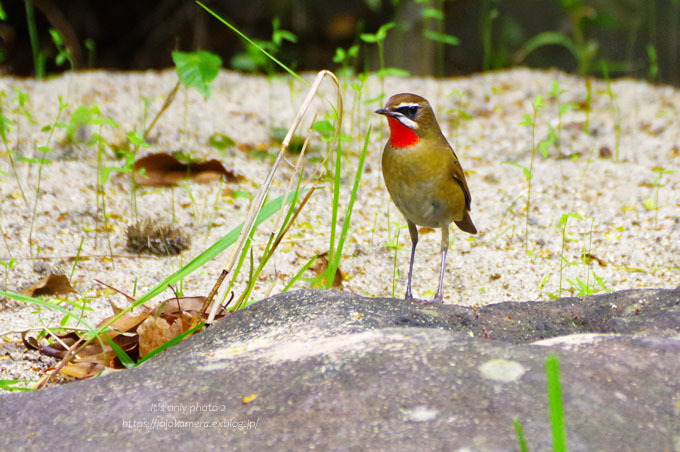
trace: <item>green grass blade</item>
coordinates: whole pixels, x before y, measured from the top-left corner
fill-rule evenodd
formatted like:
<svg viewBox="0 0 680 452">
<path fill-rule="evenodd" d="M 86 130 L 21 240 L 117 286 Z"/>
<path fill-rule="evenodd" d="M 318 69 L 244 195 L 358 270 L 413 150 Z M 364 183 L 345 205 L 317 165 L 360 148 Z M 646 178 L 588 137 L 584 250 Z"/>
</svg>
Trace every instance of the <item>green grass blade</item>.
<svg viewBox="0 0 680 452">
<path fill-rule="evenodd" d="M 106 334 L 100 335 L 105 339 L 116 355 L 121 362 L 126 368 L 130 368 L 135 367 L 135 363 L 129 355 L 112 339 Z"/>
<path fill-rule="evenodd" d="M 277 64 L 292 76 L 306 85 L 309 86 L 311 85 L 301 77 L 295 72 L 264 49 L 249 38 L 235 27 L 228 22 L 199 1 L 196 2 L 196 3 L 233 31 L 243 39 L 247 42 L 255 47 L 259 50 L 270 59 Z"/>
<path fill-rule="evenodd" d="M 549 403 L 553 442 L 553 452 L 567 452 L 567 445 L 562 395 L 562 391 L 560 379 L 559 358 L 555 355 L 550 355 L 546 360 L 546 367 L 547 389 Z"/>
<path fill-rule="evenodd" d="M 359 160 L 352 189 L 345 216 L 341 233 L 335 253 L 333 261 L 330 264 L 330 272 L 328 280 L 332 283 L 334 280 L 336 271 L 339 266 L 342 255 L 342 250 L 347 237 L 354 204 L 356 199 L 363 171 L 364 164 L 367 154 L 368 145 L 372 129 L 372 126 L 369 126 Z"/>
<path fill-rule="evenodd" d="M 179 281 L 203 266 L 206 263 L 211 260 L 227 248 L 235 243 L 238 238 L 244 223 L 242 223 L 231 231 L 186 265 L 159 283 L 149 291 L 136 300 L 132 305 L 115 316 L 97 330 L 93 332 L 93 336 L 99 334 L 107 328 L 116 320 L 126 313 L 138 306 L 153 298 L 164 291 L 171 285 Z M 263 206 L 254 223 L 254 227 L 258 226 L 279 210 L 282 206 L 285 195 L 282 195 Z M 305 194 L 308 189 L 301 191 Z"/>
<path fill-rule="evenodd" d="M 58 305 L 46 302 L 40 299 L 19 294 L 5 291 L 0 291 L 0 296 L 2 296 L 16 300 L 25 302 L 61 312 L 67 316 L 77 321 L 75 322 L 82 323 L 92 334 L 95 330 L 86 322 L 82 318 L 75 315 L 68 310 Z"/>
<path fill-rule="evenodd" d="M 311 267 L 318 257 L 318 255 L 316 255 L 311 258 L 308 261 L 293 277 L 289 282 L 283 289 L 282 292 L 286 292 L 301 278 L 305 271 L 306 271 Z"/>
<path fill-rule="evenodd" d="M 334 258 L 336 251 L 335 239 L 337 227 L 337 218 L 339 205 L 341 178 L 341 173 L 342 155 L 340 142 L 338 141 L 336 152 L 336 162 L 334 176 L 332 199 L 332 203 L 330 231 L 330 241 L 328 253 L 328 262 L 330 263 L 334 262 Z M 332 286 L 333 278 L 326 278 L 327 283 L 326 285 L 328 289 Z"/>
<path fill-rule="evenodd" d="M 21 391 L 25 392 L 35 390 L 32 388 L 27 388 L 18 386 L 14 386 L 20 383 L 33 383 L 29 380 L 0 380 L 0 389 L 11 391 Z"/>
<path fill-rule="evenodd" d="M 529 452 L 529 451 L 524 434 L 522 424 L 519 419 L 514 419 L 514 427 L 516 434 L 519 448 L 520 452 Z"/>
</svg>

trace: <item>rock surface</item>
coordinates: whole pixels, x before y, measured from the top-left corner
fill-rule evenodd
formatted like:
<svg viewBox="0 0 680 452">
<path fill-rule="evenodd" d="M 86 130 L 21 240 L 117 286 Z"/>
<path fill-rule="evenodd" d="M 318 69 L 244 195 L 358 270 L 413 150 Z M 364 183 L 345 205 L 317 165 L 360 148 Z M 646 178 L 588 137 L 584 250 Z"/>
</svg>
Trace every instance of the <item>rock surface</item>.
<svg viewBox="0 0 680 452">
<path fill-rule="evenodd" d="M 633 450 L 680 451 L 680 290 L 632 290 L 580 299 L 568 298 L 548 302 L 501 303 L 474 310 L 453 305 L 431 306 L 392 299 L 370 299 L 343 293 L 305 290 L 277 295 L 240 311 L 137 368 L 44 391 L 0 396 L 0 409 L 4 419 L 0 450 L 43 450 L 56 447 L 69 450 L 140 450 L 159 446 L 179 450 L 373 450 L 464 450 L 497 451 L 518 450 L 512 420 L 521 419 L 530 451 L 551 449 L 550 421 L 545 386 L 545 359 L 551 354 L 559 355 L 569 451 Z"/>
</svg>

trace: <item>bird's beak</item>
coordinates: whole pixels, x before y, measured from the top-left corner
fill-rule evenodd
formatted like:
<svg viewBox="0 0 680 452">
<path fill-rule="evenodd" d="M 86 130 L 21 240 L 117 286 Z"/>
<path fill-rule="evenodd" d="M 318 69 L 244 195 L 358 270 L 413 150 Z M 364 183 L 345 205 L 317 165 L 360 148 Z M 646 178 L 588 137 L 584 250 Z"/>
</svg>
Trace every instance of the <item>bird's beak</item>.
<svg viewBox="0 0 680 452">
<path fill-rule="evenodd" d="M 375 113 L 382 115 L 388 116 L 392 116 L 392 117 L 396 116 L 395 112 L 394 112 L 391 110 L 385 108 L 382 108 L 375 110 Z"/>
</svg>

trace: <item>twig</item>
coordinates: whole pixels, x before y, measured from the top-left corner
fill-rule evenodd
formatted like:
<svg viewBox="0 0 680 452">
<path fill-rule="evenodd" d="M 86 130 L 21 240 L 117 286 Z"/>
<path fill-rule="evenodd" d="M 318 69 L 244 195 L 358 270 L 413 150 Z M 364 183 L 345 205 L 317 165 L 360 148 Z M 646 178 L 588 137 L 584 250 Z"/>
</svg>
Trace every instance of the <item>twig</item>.
<svg viewBox="0 0 680 452">
<path fill-rule="evenodd" d="M 342 101 L 340 84 L 336 76 L 331 72 L 327 70 L 322 70 L 317 75 L 302 105 L 298 111 L 295 119 L 281 145 L 281 147 L 274 163 L 268 175 L 257 194 L 253 200 L 246 219 L 240 234 L 225 267 L 210 293 L 212 295 L 205 301 L 208 306 L 212 301 L 212 297 L 217 293 L 226 273 L 230 273 L 236 262 L 244 244 L 251 231 L 256 218 L 261 209 L 272 182 L 274 176 L 296 130 L 302 120 L 319 88 L 322 81 L 327 75 L 335 83 L 337 91 L 337 102 L 340 122 L 342 115 Z M 219 302 L 212 305 L 206 324 L 211 324 L 216 314 Z M 336 140 L 341 128 L 340 125 L 336 129 Z"/>
</svg>

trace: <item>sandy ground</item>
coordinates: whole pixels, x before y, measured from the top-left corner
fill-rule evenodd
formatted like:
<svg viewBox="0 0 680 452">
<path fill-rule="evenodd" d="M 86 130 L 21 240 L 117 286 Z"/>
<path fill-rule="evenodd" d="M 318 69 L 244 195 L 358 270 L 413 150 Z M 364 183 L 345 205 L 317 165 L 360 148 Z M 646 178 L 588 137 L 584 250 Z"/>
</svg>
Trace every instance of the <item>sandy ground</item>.
<svg viewBox="0 0 680 452">
<path fill-rule="evenodd" d="M 558 103 L 548 95 L 555 80 L 564 91 L 559 102 L 585 102 L 584 80 L 559 72 L 518 69 L 453 79 L 387 79 L 385 94 L 411 91 L 429 99 L 465 170 L 472 195 L 472 217 L 480 233 L 473 237 L 453 227 L 444 291 L 445 302 L 472 306 L 511 300 L 530 300 L 558 295 L 562 267 L 562 295 L 579 294 L 579 279 L 593 291 L 649 287 L 672 288 L 680 285 L 680 90 L 633 80 L 614 80 L 611 99 L 604 81 L 594 80 L 590 135 L 583 132 L 586 115 L 581 107 L 562 114 L 562 147 L 549 146 L 547 159 L 537 152 L 533 171 L 528 248 L 525 233 L 527 183 L 521 170 L 507 161 L 529 166 L 531 158 L 531 128 L 519 125 L 537 95 L 543 96 L 545 107 L 537 113 L 536 142 L 548 137 L 549 125 L 558 128 Z M 175 221 L 193 240 L 190 248 L 177 257 L 138 257 L 126 249 L 126 227 L 132 222 L 129 175 L 116 173 L 105 185 L 114 260 L 109 259 L 105 231 L 100 230 L 95 241 L 96 196 L 96 147 L 65 144 L 63 129 L 56 130 L 51 142 L 41 127 L 56 120 L 59 94 L 69 104 L 59 121 L 67 123 L 76 106 L 95 104 L 121 127 L 101 130 L 110 143 L 122 141 L 129 131 L 147 124 L 177 80 L 174 71 L 136 73 L 95 72 L 65 75 L 41 82 L 0 77 L 4 115 L 15 122 L 8 135 L 9 146 L 27 157 L 38 157 L 38 146 L 50 145 L 52 163 L 43 167 L 32 241 L 27 242 L 38 180 L 38 165 L 18 162 L 18 174 L 28 202 L 24 202 L 5 151 L 0 158 L 0 221 L 3 237 L 0 246 L 0 262 L 16 261 L 12 269 L 2 269 L 0 287 L 17 292 L 55 270 L 69 275 L 82 238 L 81 256 L 71 281 L 77 293 L 65 297 L 88 304 L 86 319 L 92 323 L 112 313 L 108 300 L 125 307 L 127 300 L 93 281 L 97 278 L 128 293 L 142 294 L 243 221 L 249 200 L 232 196 L 235 190 L 257 191 L 273 160 L 252 157 L 253 149 L 278 151 L 270 139 L 270 127 L 289 127 L 308 89 L 299 82 L 223 72 L 213 84 L 213 94 L 207 101 L 193 90 L 182 90 L 150 136 L 151 147 L 139 153 L 185 151 L 200 159 L 215 158 L 244 177 L 242 183 L 184 183 L 173 188 L 141 188 L 137 194 L 139 216 L 172 223 L 173 195 Z M 405 222 L 389 199 L 382 180 L 380 157 L 387 133 L 385 119 L 373 113 L 379 102 L 363 103 L 380 94 L 380 81 L 370 78 L 357 106 L 355 91 L 347 85 L 343 92 L 346 116 L 342 130 L 351 137 L 343 167 L 343 212 L 361 148 L 369 124 L 373 126 L 366 167 L 352 218 L 351 235 L 342 255 L 343 290 L 374 297 L 393 295 L 394 249 L 384 245 L 398 238 L 396 296 L 403 297 L 410 246 Z M 311 256 L 328 250 L 331 191 L 318 189 L 259 280 L 252 299 L 280 291 Z M 7 354 L 0 359 L 0 380 L 26 376 L 18 364 L 29 358 L 14 344 L 20 337 L 6 332 L 57 325 L 63 315 L 20 302 L 0 298 L 0 332 Z M 431 299 L 438 283 L 439 231 L 422 234 L 415 263 L 414 295 Z M 182 286 L 186 295 L 206 295 L 227 258 L 225 254 L 185 279 Z M 228 135 L 238 144 L 221 152 L 207 142 L 215 132 Z M 26 105 L 36 123 L 17 112 L 15 87 L 30 95 Z M 285 164 L 272 189 L 272 196 L 282 194 L 291 171 Z M 256 249 L 262 248 L 273 225 L 269 221 L 255 234 Z M 313 141 L 310 157 L 323 157 L 326 146 L 317 136 Z M 568 220 L 564 246 L 559 220 L 567 212 L 582 216 Z M 328 105 L 317 100 L 309 117 L 328 115 Z M 619 159 L 615 160 L 617 123 L 620 127 Z M 121 166 L 108 150 L 106 166 Z M 306 164 L 309 174 L 320 166 L 311 158 Z M 470 118 L 457 122 L 456 110 L 464 110 Z M 237 295 L 246 281 L 244 271 L 236 286 Z M 335 98 L 329 85 L 324 90 L 328 99 Z M 99 132 L 90 127 L 83 135 Z"/>
</svg>

